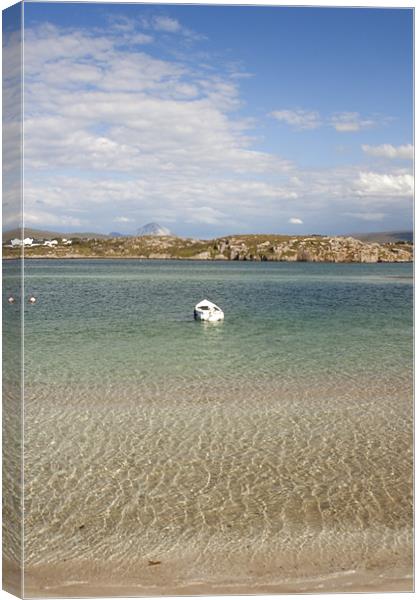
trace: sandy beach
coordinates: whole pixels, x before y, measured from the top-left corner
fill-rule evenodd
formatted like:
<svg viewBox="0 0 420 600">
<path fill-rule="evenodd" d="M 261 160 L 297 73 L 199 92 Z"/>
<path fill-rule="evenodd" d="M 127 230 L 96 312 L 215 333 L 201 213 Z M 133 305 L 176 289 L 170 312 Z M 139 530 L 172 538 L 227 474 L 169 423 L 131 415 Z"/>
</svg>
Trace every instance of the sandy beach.
<svg viewBox="0 0 420 600">
<path fill-rule="evenodd" d="M 379 569 L 332 573 L 324 575 L 314 574 L 303 577 L 294 577 L 273 572 L 260 573 L 250 572 L 248 576 L 240 581 L 230 578 L 208 581 L 195 577 L 185 581 L 178 579 L 179 566 L 175 560 L 172 564 L 148 565 L 139 568 L 137 576 L 119 577 L 110 577 L 107 569 L 93 568 L 86 575 L 86 565 L 80 565 L 80 576 L 77 575 L 76 564 L 72 569 L 73 574 L 69 577 L 67 567 L 51 566 L 35 569 L 28 569 L 25 574 L 25 597 L 57 597 L 158 596 L 231 595 L 328 593 L 385 592 L 413 592 L 413 579 L 410 571 L 403 568 L 394 568 L 385 573 Z"/>
</svg>

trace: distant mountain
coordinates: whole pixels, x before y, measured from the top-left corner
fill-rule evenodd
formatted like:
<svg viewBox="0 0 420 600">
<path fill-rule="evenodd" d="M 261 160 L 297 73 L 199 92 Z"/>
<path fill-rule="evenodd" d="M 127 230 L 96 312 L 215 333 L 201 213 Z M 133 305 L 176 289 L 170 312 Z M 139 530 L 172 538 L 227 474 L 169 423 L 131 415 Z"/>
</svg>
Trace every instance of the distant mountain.
<svg viewBox="0 0 420 600">
<path fill-rule="evenodd" d="M 170 230 L 166 228 L 161 226 L 157 223 L 151 222 L 138 229 L 136 232 L 136 236 L 166 236 L 171 235 Z"/>
<path fill-rule="evenodd" d="M 129 235 L 128 234 L 124 234 L 119 232 L 111 232 L 110 231 L 109 236 L 113 238 L 122 237 L 129 237 Z"/>
<path fill-rule="evenodd" d="M 394 243 L 400 241 L 404 241 L 413 242 L 413 231 L 391 231 L 389 232 L 381 232 L 361 233 L 357 233 L 349 234 L 353 237 L 362 241 L 368 242 L 389 243 Z"/>
</svg>

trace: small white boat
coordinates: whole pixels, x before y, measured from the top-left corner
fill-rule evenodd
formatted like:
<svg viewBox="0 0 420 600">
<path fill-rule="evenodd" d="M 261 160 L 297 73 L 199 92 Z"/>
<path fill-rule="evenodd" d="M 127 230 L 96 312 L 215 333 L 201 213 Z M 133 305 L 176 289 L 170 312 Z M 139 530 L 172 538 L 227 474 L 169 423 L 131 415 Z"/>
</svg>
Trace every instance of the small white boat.
<svg viewBox="0 0 420 600">
<path fill-rule="evenodd" d="M 224 314 L 222 310 L 218 306 L 211 302 L 205 299 L 200 302 L 195 306 L 194 313 L 194 318 L 197 320 L 210 321 L 212 322 L 219 321 L 224 319 Z"/>
</svg>

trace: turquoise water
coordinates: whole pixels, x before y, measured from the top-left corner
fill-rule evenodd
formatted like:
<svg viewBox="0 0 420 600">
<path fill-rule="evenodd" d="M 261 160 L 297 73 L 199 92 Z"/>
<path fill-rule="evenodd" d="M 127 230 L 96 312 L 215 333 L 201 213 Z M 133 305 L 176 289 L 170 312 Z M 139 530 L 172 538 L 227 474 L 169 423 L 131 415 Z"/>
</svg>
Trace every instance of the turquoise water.
<svg viewBox="0 0 420 600">
<path fill-rule="evenodd" d="M 134 383 L 146 379 L 157 381 L 179 377 L 212 379 L 216 373 L 230 378 L 268 374 L 288 378 L 331 376 L 344 373 L 353 375 L 385 371 L 399 373 L 411 363 L 412 305 L 412 265 L 368 265 L 288 264 L 109 261 L 26 261 L 26 292 L 39 298 L 36 306 L 26 306 L 26 364 L 28 381 L 80 382 L 101 381 Z M 193 321 L 192 312 L 195 303 L 206 297 L 222 306 L 226 316 L 225 323 L 204 325 Z"/>
<path fill-rule="evenodd" d="M 25 302 L 25 539 L 28 570 L 53 565 L 55 578 L 89 581 L 138 581 L 140 585 L 153 582 L 157 571 L 147 570 L 148 560 L 158 560 L 171 570 L 171 585 L 193 581 L 246 583 L 376 569 L 380 577 L 396 568 L 411 571 L 412 441 L 412 268 L 403 264 L 356 265 L 116 260 L 27 260 L 25 267 L 25 297 L 36 295 L 36 305 Z M 194 304 L 205 297 L 225 310 L 225 322 L 212 324 L 193 321 Z M 5 310 L 20 310 L 15 304 Z"/>
</svg>

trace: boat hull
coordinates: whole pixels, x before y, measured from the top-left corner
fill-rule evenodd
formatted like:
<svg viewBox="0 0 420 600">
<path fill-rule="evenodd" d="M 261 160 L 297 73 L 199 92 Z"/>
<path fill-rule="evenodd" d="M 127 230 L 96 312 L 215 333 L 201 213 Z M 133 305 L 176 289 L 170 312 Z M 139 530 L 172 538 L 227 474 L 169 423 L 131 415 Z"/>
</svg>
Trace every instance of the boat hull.
<svg viewBox="0 0 420 600">
<path fill-rule="evenodd" d="M 202 311 L 195 309 L 194 314 L 194 318 L 197 320 L 202 321 L 215 322 L 220 321 L 224 319 L 224 315 L 223 311 L 212 312 L 208 311 Z"/>
</svg>

